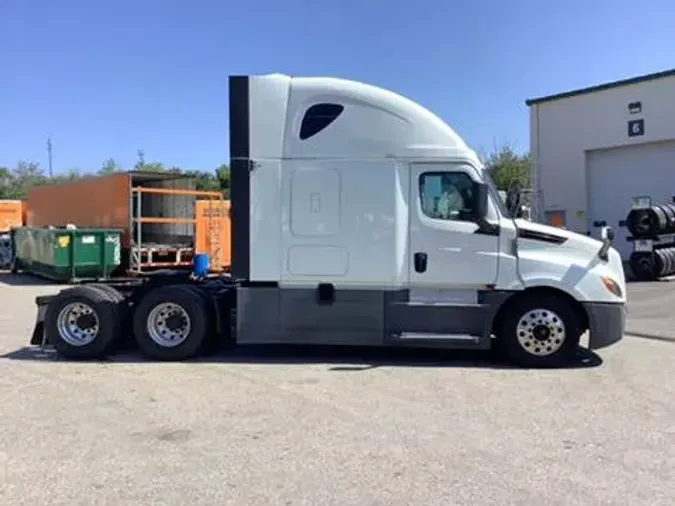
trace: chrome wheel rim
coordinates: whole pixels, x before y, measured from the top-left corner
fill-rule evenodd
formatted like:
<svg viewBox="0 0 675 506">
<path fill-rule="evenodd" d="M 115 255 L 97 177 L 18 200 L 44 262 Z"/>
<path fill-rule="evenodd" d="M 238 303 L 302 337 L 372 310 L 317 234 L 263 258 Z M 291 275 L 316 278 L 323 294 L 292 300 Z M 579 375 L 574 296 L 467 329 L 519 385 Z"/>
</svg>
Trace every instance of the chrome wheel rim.
<svg viewBox="0 0 675 506">
<path fill-rule="evenodd" d="M 524 350 L 529 353 L 536 356 L 548 356 L 554 353 L 560 349 L 565 341 L 566 333 L 565 325 L 559 315 L 549 309 L 538 308 L 529 311 L 519 319 L 517 326 L 517 335 L 518 341 Z"/>
<path fill-rule="evenodd" d="M 182 344 L 187 338 L 191 329 L 191 324 L 189 316 L 185 310 L 180 305 L 169 302 L 159 304 L 153 308 L 148 317 L 147 322 L 147 331 L 150 337 L 157 345 L 167 348 L 171 348 Z"/>
<path fill-rule="evenodd" d="M 59 313 L 57 319 L 57 330 L 60 337 L 68 344 L 72 346 L 79 347 L 85 346 L 92 343 L 97 337 L 99 330 L 99 320 L 97 315 L 93 308 L 87 304 L 79 302 L 67 304 Z"/>
</svg>

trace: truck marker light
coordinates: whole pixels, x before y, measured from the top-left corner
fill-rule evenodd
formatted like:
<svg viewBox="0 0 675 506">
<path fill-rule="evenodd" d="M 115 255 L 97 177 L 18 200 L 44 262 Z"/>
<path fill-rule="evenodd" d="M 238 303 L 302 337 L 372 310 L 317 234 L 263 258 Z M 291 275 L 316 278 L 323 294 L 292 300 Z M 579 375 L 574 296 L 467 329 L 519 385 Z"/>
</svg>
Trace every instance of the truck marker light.
<svg viewBox="0 0 675 506">
<path fill-rule="evenodd" d="M 606 289 L 618 297 L 622 297 L 622 291 L 619 284 L 611 278 L 607 276 L 602 276 L 601 279 Z"/>
</svg>

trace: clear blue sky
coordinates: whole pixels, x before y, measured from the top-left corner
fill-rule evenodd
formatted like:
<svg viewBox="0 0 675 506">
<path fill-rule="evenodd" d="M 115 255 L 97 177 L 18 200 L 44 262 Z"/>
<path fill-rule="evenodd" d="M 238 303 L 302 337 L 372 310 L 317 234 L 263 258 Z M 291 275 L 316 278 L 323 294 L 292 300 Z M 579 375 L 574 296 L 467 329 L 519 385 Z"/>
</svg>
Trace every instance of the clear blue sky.
<svg viewBox="0 0 675 506">
<path fill-rule="evenodd" d="M 497 143 L 508 142 L 520 151 L 528 149 L 528 117 L 524 99 L 675 67 L 675 1 L 588 0 L 584 1 L 498 0 L 248 0 L 0 0 L 0 165 L 14 166 L 21 158 L 47 166 L 46 137 L 53 137 L 55 170 L 97 170 L 109 156 L 128 168 L 135 162 L 137 148 L 145 149 L 146 159 L 193 169 L 211 170 L 228 158 L 227 74 L 281 72 L 299 75 L 331 75 L 356 79 L 391 88 L 431 108 L 455 128 L 475 149 L 489 150 Z"/>
</svg>

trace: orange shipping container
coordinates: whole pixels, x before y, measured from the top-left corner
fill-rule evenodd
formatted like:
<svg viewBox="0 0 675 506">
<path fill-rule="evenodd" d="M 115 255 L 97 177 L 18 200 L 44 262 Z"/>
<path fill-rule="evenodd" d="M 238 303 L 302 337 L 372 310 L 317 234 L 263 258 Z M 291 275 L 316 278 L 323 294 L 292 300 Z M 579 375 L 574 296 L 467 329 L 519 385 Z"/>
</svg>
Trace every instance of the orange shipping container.
<svg viewBox="0 0 675 506">
<path fill-rule="evenodd" d="M 19 200 L 0 200 L 0 233 L 7 233 L 11 228 L 23 226 L 25 222 L 24 217 L 25 203 Z"/>
<path fill-rule="evenodd" d="M 194 191 L 194 179 L 166 173 L 122 172 L 105 176 L 89 177 L 63 183 L 40 186 L 30 189 L 27 199 L 27 225 L 32 227 L 63 226 L 71 223 L 81 228 L 114 228 L 123 230 L 123 247 L 129 247 L 138 230 L 132 228 L 132 217 L 161 218 L 193 218 L 195 196 L 186 195 L 143 194 L 139 213 L 137 194 L 132 194 L 132 187 L 154 188 L 171 191 L 178 190 Z M 192 223 L 144 223 L 141 242 L 166 244 L 191 242 L 194 232 Z"/>
<path fill-rule="evenodd" d="M 64 226 L 70 223 L 82 228 L 116 228 L 125 230 L 124 242 L 128 245 L 130 222 L 129 204 L 130 200 L 130 178 L 124 173 L 101 177 L 95 177 L 32 188 L 28 194 L 27 225 L 31 227 Z"/>
<path fill-rule="evenodd" d="M 197 200 L 195 204 L 196 217 L 195 238 L 195 252 L 199 254 L 208 254 L 210 259 L 210 271 L 215 272 L 221 272 L 229 269 L 231 261 L 230 226 L 231 227 L 229 214 L 230 206 L 230 201 L 216 200 Z"/>
</svg>

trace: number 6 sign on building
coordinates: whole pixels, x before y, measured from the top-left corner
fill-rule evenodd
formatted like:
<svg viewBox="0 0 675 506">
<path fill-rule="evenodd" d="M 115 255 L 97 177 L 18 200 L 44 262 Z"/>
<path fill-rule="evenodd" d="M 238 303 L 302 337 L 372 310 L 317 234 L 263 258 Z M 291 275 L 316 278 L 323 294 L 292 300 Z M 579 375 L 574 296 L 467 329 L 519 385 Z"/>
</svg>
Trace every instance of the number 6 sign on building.
<svg viewBox="0 0 675 506">
<path fill-rule="evenodd" d="M 644 126 L 644 119 L 638 119 L 634 120 L 628 121 L 628 136 L 631 137 L 639 136 L 643 136 L 645 131 Z"/>
</svg>

